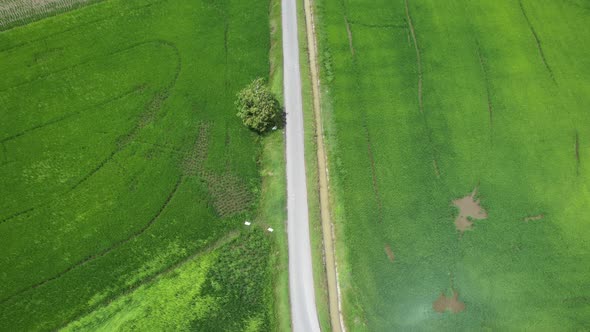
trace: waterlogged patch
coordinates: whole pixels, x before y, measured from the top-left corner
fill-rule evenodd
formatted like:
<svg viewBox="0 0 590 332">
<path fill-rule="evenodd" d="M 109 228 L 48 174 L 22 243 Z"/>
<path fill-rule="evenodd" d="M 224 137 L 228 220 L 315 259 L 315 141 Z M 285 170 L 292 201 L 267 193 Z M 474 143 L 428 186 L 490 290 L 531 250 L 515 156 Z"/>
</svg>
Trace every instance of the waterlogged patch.
<svg viewBox="0 0 590 332">
<path fill-rule="evenodd" d="M 488 218 L 487 212 L 480 206 L 480 200 L 475 198 L 477 191 L 476 187 L 473 192 L 469 195 L 459 199 L 453 200 L 453 204 L 460 209 L 459 213 L 455 220 L 455 225 L 457 230 L 461 231 L 461 234 L 467 230 L 471 230 L 473 223 L 471 220 L 480 220 Z"/>
<path fill-rule="evenodd" d="M 439 297 L 435 300 L 433 304 L 433 308 L 436 312 L 440 313 L 444 313 L 448 310 L 455 314 L 461 312 L 465 310 L 465 304 L 458 299 L 458 292 L 455 290 L 453 290 L 453 297 L 447 297 L 442 291 Z"/>
</svg>

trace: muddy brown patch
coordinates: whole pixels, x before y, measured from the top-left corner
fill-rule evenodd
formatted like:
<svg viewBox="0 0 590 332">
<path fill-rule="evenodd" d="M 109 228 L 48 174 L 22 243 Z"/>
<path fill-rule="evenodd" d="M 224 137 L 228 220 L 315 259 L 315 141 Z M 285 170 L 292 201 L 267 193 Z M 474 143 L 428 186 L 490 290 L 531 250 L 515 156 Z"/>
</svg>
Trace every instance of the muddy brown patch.
<svg viewBox="0 0 590 332">
<path fill-rule="evenodd" d="M 390 262 L 394 262 L 395 258 L 395 256 L 390 246 L 389 245 L 385 245 L 385 252 Z"/>
<path fill-rule="evenodd" d="M 538 215 L 525 217 L 523 220 L 524 222 L 537 221 L 543 219 L 545 217 L 544 214 L 540 214 Z"/>
<path fill-rule="evenodd" d="M 465 310 L 465 304 L 458 299 L 458 292 L 455 290 L 453 290 L 453 297 L 447 297 L 442 291 L 438 298 L 433 302 L 433 308 L 436 312 L 440 313 L 444 313 L 448 310 L 455 314 L 461 312 Z"/>
<path fill-rule="evenodd" d="M 460 231 L 461 234 L 467 230 L 471 230 L 473 223 L 471 220 L 480 220 L 488 218 L 487 212 L 480 206 L 480 200 L 475 198 L 477 191 L 476 187 L 473 192 L 469 195 L 459 199 L 454 200 L 453 203 L 460 210 L 455 222 L 456 229 Z"/>
</svg>

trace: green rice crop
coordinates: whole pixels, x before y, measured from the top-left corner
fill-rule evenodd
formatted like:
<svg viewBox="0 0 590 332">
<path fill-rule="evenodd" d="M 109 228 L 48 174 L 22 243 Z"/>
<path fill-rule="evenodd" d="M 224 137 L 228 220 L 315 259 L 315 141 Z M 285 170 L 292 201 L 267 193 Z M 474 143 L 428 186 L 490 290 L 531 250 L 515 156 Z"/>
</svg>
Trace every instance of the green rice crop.
<svg viewBox="0 0 590 332">
<path fill-rule="evenodd" d="M 135 289 L 195 253 L 203 250 L 255 215 L 261 184 L 258 164 L 262 148 L 261 139 L 241 126 L 233 105 L 235 93 L 254 78 L 268 74 L 270 38 L 269 23 L 268 2 L 139 0 L 133 1 L 114 0 L 101 2 L 0 33 L 0 119 L 0 244 L 0 330 L 54 330 L 111 302 L 123 292 Z M 261 327 L 274 325 L 267 311 L 275 310 L 266 290 L 258 293 L 256 299 L 263 302 Z M 222 328 L 226 322 L 218 316 L 209 322 Z M 260 273 L 265 278 L 272 271 L 261 269 Z"/>
<path fill-rule="evenodd" d="M 346 324 L 351 331 L 436 330 L 582 330 L 590 326 L 590 241 L 589 186 L 590 124 L 590 61 L 590 11 L 585 1 L 545 1 L 331 0 L 319 0 L 316 5 L 321 54 L 324 101 L 323 109 L 330 151 L 330 178 L 334 191 L 340 277 Z M 451 202 L 475 191 L 488 218 L 473 221 L 472 229 L 461 233 L 453 225 L 459 211 Z M 456 291 L 465 308 L 462 312 L 435 312 L 433 305 L 441 293 L 449 297 Z"/>
</svg>

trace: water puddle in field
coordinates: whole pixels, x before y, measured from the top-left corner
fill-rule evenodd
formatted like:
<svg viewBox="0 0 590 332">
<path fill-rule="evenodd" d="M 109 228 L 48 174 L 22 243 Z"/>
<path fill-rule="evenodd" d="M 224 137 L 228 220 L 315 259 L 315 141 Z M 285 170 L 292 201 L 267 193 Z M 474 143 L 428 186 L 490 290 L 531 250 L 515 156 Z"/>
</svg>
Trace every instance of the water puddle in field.
<svg viewBox="0 0 590 332">
<path fill-rule="evenodd" d="M 395 258 L 395 256 L 390 246 L 388 245 L 386 245 L 385 248 L 385 252 L 390 262 L 394 262 Z"/>
<path fill-rule="evenodd" d="M 476 187 L 473 192 L 469 195 L 459 199 L 453 200 L 453 204 L 460 210 L 455 222 L 456 229 L 460 231 L 461 234 L 467 230 L 471 230 L 473 223 L 471 220 L 479 220 L 488 218 L 487 212 L 480 206 L 480 200 L 475 198 L 477 191 Z"/>
<path fill-rule="evenodd" d="M 457 291 L 453 290 L 453 297 L 448 297 L 442 292 L 435 302 L 434 300 L 433 307 L 434 310 L 439 313 L 443 313 L 449 310 L 454 314 L 461 312 L 465 309 L 465 304 L 458 299 L 458 294 L 459 295 Z"/>
</svg>

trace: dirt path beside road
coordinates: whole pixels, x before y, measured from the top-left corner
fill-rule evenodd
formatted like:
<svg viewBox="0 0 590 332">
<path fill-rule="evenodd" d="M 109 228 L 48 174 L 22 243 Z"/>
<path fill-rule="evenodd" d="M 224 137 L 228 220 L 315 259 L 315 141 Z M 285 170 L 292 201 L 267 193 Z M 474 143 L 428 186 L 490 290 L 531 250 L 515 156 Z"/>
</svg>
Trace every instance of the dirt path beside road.
<svg viewBox="0 0 590 332">
<path fill-rule="evenodd" d="M 311 0 L 304 0 L 307 42 L 308 46 L 308 57 L 310 64 L 310 68 L 312 84 L 312 93 L 316 132 L 316 140 L 317 150 L 320 205 L 323 239 L 325 263 L 328 287 L 330 319 L 333 332 L 338 332 L 345 331 L 341 309 L 340 294 L 340 290 L 338 281 L 337 264 L 335 257 L 334 240 L 334 231 L 331 219 L 329 195 L 329 186 L 326 154 L 324 144 L 323 129 L 321 115 L 320 82 L 318 69 L 317 46 L 315 30 L 315 25 Z"/>
</svg>

